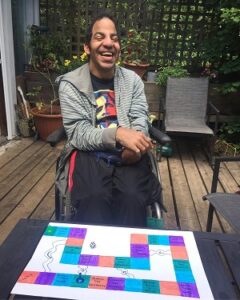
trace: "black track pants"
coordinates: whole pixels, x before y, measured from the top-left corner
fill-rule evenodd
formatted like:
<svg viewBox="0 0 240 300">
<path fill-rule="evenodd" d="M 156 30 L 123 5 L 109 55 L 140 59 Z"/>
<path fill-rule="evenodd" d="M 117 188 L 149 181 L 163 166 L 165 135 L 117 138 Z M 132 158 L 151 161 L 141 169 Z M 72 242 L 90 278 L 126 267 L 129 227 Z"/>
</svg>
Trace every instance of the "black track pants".
<svg viewBox="0 0 240 300">
<path fill-rule="evenodd" d="M 146 154 L 138 163 L 127 166 L 116 166 L 110 165 L 102 159 L 98 159 L 92 154 L 85 152 L 78 151 L 75 160 L 72 178 L 73 184 L 71 192 L 71 200 L 76 212 L 73 221 L 81 223 L 96 224 L 104 224 L 130 226 L 137 226 L 142 227 L 146 226 L 146 205 L 152 201 L 151 197 L 153 186 L 153 176 L 149 158 Z"/>
</svg>

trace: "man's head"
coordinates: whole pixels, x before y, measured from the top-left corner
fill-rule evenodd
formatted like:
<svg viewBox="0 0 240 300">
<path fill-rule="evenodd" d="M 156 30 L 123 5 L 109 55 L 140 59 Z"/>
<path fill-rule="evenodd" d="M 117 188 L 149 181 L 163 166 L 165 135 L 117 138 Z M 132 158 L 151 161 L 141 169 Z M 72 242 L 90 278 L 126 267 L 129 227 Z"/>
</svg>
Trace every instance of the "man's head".
<svg viewBox="0 0 240 300">
<path fill-rule="evenodd" d="M 120 44 L 118 35 L 117 30 L 117 26 L 115 21 L 113 17 L 108 13 L 103 13 L 97 16 L 92 22 L 88 29 L 86 37 L 86 41 L 84 47 L 85 52 L 89 55 L 89 64 L 91 73 L 100 78 L 106 79 L 114 77 L 115 64 L 119 58 L 120 48 Z"/>
</svg>

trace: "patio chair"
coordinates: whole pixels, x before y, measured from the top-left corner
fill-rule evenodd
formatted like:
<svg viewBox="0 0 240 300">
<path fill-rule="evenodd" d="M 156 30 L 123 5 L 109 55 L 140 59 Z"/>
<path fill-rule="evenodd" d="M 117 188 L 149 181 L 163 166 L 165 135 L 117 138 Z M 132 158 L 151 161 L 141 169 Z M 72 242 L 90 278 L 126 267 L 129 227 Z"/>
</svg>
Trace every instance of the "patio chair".
<svg viewBox="0 0 240 300">
<path fill-rule="evenodd" d="M 168 78 L 163 119 L 164 128 L 167 133 L 169 133 L 200 136 L 208 138 L 209 151 L 208 152 L 211 159 L 213 150 L 218 124 L 218 119 L 219 111 L 212 103 L 208 101 L 208 90 L 209 82 L 208 78 L 190 78 Z M 210 112 L 215 114 L 214 130 L 209 127 L 209 116 Z"/>
<path fill-rule="evenodd" d="M 203 200 L 208 200 L 209 202 L 208 218 L 207 221 L 206 231 L 210 232 L 212 228 L 213 216 L 214 210 L 221 214 L 236 232 L 240 233 L 240 194 L 236 193 L 216 193 L 217 189 L 218 181 L 220 166 L 221 162 L 240 161 L 240 156 L 237 157 L 216 157 L 215 159 L 213 175 L 212 183 L 211 188 L 211 193 L 203 197 Z"/>
</svg>

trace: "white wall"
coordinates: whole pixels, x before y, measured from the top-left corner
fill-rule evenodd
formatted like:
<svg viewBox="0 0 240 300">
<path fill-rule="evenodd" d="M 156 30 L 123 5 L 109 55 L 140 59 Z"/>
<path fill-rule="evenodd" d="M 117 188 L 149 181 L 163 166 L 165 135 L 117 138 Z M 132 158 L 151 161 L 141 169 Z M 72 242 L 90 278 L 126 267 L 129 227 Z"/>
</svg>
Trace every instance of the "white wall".
<svg viewBox="0 0 240 300">
<path fill-rule="evenodd" d="M 16 135 L 16 120 L 15 109 L 14 105 L 16 104 L 16 88 L 15 75 L 14 52 L 13 35 L 12 24 L 12 20 L 11 1 L 7 0 L 0 0 L 0 47 L 2 66 L 3 83 L 5 103 L 7 124 L 7 139 L 12 140 Z"/>
</svg>

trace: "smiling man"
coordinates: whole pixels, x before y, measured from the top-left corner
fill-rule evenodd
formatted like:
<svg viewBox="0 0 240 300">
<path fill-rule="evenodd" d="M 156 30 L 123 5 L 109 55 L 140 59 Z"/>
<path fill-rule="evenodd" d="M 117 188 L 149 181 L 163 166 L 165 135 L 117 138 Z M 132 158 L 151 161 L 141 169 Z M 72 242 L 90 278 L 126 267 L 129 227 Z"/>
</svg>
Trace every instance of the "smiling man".
<svg viewBox="0 0 240 300">
<path fill-rule="evenodd" d="M 152 201 L 153 175 L 151 169 L 149 158 L 146 152 L 152 148 L 152 144 L 148 134 L 148 108 L 144 92 L 144 84 L 138 75 L 131 71 L 116 65 L 120 52 L 120 43 L 115 20 L 109 13 L 103 13 L 94 19 L 88 29 L 84 49 L 88 56 L 88 63 L 69 73 L 61 76 L 59 90 L 63 120 L 68 139 L 68 144 L 76 148 L 71 157 L 69 181 L 72 207 L 74 212 L 72 221 L 99 224 L 108 224 L 132 226 L 145 226 L 146 220 L 146 204 Z"/>
</svg>

